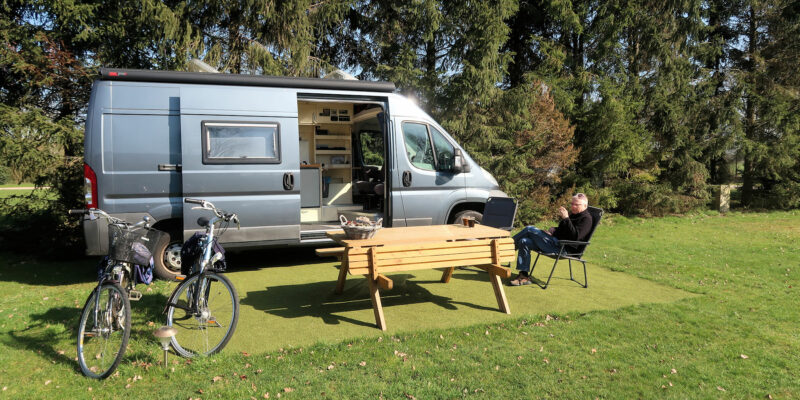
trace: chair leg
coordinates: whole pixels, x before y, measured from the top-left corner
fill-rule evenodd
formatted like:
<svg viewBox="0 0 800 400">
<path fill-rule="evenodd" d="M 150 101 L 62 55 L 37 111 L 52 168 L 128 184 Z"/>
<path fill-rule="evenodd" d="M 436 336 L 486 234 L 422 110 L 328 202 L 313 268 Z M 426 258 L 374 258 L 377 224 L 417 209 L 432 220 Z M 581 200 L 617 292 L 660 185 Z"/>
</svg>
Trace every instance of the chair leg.
<svg viewBox="0 0 800 400">
<path fill-rule="evenodd" d="M 534 270 L 540 256 L 540 255 L 538 252 L 535 260 L 533 263 L 529 272 L 529 275 L 533 276 L 532 275 Z"/>
<path fill-rule="evenodd" d="M 570 280 L 574 280 L 573 275 L 572 269 L 571 266 L 571 259 L 568 259 L 569 268 L 570 276 Z"/>
<path fill-rule="evenodd" d="M 584 282 L 583 287 L 586 288 L 588 287 L 588 281 L 587 277 L 586 268 L 585 262 L 581 262 L 583 263 L 584 273 Z"/>
<path fill-rule="evenodd" d="M 557 257 L 554 263 L 549 276 L 545 284 L 544 285 L 540 285 L 537 281 L 537 284 L 540 288 L 545 289 L 547 288 L 552 277 L 555 269 L 559 260 L 560 260 L 560 257 Z"/>
<path fill-rule="evenodd" d="M 583 265 L 584 275 L 584 283 L 582 283 L 573 278 L 571 273 L 570 279 L 575 282 L 577 283 L 584 288 L 587 288 L 588 286 L 588 282 L 587 278 L 586 267 L 585 262 L 581 261 Z"/>
</svg>

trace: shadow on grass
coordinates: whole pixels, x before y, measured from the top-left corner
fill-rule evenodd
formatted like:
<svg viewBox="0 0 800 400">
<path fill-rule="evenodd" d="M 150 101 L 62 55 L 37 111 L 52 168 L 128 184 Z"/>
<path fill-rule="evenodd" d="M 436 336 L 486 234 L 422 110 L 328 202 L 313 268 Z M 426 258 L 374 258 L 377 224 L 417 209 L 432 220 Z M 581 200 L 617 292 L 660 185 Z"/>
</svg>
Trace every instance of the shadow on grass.
<svg viewBox="0 0 800 400">
<path fill-rule="evenodd" d="M 31 323 L 24 329 L 9 332 L 7 338 L 3 340 L 3 344 L 9 347 L 36 353 L 57 363 L 73 367 L 78 372 L 80 369 L 74 357 L 77 340 L 77 332 L 81 314 L 84 304 L 80 308 L 72 307 L 53 307 L 42 313 L 30 315 Z M 152 338 L 152 331 L 163 324 L 165 318 L 162 312 L 167 299 L 164 294 L 147 294 L 139 301 L 131 302 L 132 312 L 131 338 L 145 336 Z M 56 344 L 68 342 L 70 350 Z M 125 358 L 129 359 L 136 355 L 127 353 Z M 148 321 L 154 321 L 153 326 L 148 325 Z"/>
<path fill-rule="evenodd" d="M 87 257 L 69 261 L 60 261 L 38 260 L 34 258 L 15 255 L 4 251 L 0 256 L 0 281 L 15 282 L 24 284 L 46 286 L 56 286 L 95 282 L 97 281 L 96 267 L 101 257 Z"/>
<path fill-rule="evenodd" d="M 264 290 L 248 292 L 245 297 L 240 300 L 240 304 L 283 318 L 317 317 L 327 324 L 333 325 L 345 322 L 365 326 L 375 326 L 372 321 L 367 322 L 350 318 L 340 314 L 353 311 L 367 310 L 372 308 L 367 281 L 359 276 L 347 281 L 343 293 L 338 295 L 334 293 L 335 281 L 318 282 L 269 287 Z M 394 285 L 393 290 L 381 290 L 381 300 L 384 307 L 429 302 L 446 309 L 455 310 L 460 306 L 484 310 L 496 310 L 496 308 L 483 306 L 465 302 L 455 301 L 448 297 L 435 295 L 420 284 L 427 283 L 439 283 L 439 281 L 413 281 L 414 275 L 408 274 L 390 275 Z M 489 285 L 487 277 L 476 273 L 454 274 L 454 279 L 465 279 L 486 280 Z"/>
<path fill-rule="evenodd" d="M 302 265 L 333 261 L 333 258 L 321 258 L 315 255 L 315 248 L 311 247 L 287 247 L 282 248 L 262 249 L 236 249 L 226 250 L 226 259 L 228 263 L 229 271 L 233 272 L 238 271 L 250 271 L 273 267 L 284 267 L 288 265 Z"/>
</svg>

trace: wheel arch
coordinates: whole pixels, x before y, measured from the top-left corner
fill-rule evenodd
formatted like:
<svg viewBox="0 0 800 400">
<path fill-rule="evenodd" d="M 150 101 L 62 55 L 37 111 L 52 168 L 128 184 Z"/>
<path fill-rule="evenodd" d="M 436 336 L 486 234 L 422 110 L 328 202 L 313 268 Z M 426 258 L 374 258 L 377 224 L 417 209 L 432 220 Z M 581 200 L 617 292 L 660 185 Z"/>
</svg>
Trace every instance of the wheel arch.
<svg viewBox="0 0 800 400">
<path fill-rule="evenodd" d="M 448 214 L 447 220 L 447 224 L 454 223 L 455 215 L 463 211 L 470 210 L 478 212 L 482 214 L 486 203 L 476 202 L 463 202 L 457 204 L 453 206 Z"/>
</svg>

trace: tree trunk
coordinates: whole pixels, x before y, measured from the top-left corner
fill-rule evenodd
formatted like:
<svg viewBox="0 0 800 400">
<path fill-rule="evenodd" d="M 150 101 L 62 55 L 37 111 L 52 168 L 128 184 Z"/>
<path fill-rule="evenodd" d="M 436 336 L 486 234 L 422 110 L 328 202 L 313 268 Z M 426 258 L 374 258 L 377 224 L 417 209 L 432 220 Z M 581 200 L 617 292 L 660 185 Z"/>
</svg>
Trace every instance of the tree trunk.
<svg viewBox="0 0 800 400">
<path fill-rule="evenodd" d="M 757 44 L 757 31 L 756 14 L 752 4 L 749 10 L 748 37 L 749 41 L 748 46 L 749 61 L 747 65 L 747 75 L 746 80 L 748 83 L 745 94 L 745 122 L 744 127 L 746 140 L 750 142 L 756 141 L 756 126 L 755 93 L 757 92 L 755 74 L 757 69 L 755 64 L 755 60 Z M 742 206 L 751 206 L 753 202 L 755 178 L 754 163 L 754 155 L 751 150 L 745 150 L 744 159 L 744 168 L 742 174 L 743 179 L 742 194 Z"/>
</svg>

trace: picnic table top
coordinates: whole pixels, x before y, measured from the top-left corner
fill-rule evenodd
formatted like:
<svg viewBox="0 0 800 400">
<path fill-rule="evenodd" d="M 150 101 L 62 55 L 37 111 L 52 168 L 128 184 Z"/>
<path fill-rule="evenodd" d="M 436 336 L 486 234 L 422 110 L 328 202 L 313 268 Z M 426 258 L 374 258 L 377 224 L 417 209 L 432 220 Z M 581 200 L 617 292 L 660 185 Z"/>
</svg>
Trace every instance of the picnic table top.
<svg viewBox="0 0 800 400">
<path fill-rule="evenodd" d="M 385 228 L 379 229 L 371 239 L 347 239 L 343 231 L 332 231 L 326 232 L 326 236 L 338 243 L 348 248 L 394 244 L 439 241 L 449 241 L 475 239 L 504 238 L 510 236 L 510 232 L 504 230 L 482 225 L 477 225 L 470 227 L 458 224 L 438 225 L 405 227 Z"/>
</svg>

